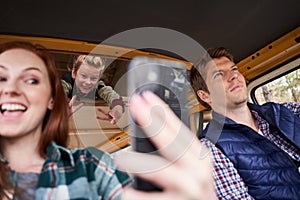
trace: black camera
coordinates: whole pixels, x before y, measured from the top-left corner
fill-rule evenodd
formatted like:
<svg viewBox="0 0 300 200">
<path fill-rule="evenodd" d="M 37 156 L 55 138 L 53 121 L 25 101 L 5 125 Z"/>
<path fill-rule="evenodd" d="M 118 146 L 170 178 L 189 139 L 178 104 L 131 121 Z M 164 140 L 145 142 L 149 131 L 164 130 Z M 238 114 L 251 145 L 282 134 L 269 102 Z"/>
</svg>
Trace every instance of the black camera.
<svg viewBox="0 0 300 200">
<path fill-rule="evenodd" d="M 176 115 L 188 126 L 189 124 L 188 95 L 189 96 L 190 85 L 187 78 L 187 72 L 186 65 L 182 62 L 163 59 L 144 57 L 136 57 L 131 61 L 129 65 L 127 81 L 128 81 L 128 86 L 127 90 L 129 99 L 135 92 L 141 94 L 145 91 L 149 90 L 159 96 L 162 100 L 166 102 Z M 141 127 L 131 118 L 132 129 L 131 140 L 133 150 L 138 152 L 155 154 L 159 154 L 155 146 L 143 131 Z M 158 190 L 162 189 L 139 178 L 135 178 L 134 185 L 136 189 L 148 191 Z"/>
</svg>

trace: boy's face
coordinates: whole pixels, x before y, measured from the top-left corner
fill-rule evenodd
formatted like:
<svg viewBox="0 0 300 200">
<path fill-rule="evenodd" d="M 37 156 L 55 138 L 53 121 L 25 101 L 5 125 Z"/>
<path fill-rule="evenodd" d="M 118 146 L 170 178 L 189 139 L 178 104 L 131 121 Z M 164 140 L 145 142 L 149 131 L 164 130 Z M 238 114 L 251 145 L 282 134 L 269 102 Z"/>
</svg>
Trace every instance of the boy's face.
<svg viewBox="0 0 300 200">
<path fill-rule="evenodd" d="M 238 70 L 237 66 L 231 61 L 226 57 L 220 57 L 222 58 L 213 59 L 206 67 L 207 76 L 205 81 L 207 85 L 209 93 L 205 92 L 205 97 L 199 97 L 210 105 L 216 111 L 222 113 L 224 112 L 224 108 L 227 109 L 236 108 L 236 106 L 242 105 L 247 102 L 248 95 L 246 83 L 244 78 L 242 74 Z"/>
<path fill-rule="evenodd" d="M 100 76 L 100 72 L 101 70 L 94 67 L 90 65 L 83 63 L 76 72 L 74 71 L 72 71 L 72 76 L 75 81 L 76 86 L 83 94 L 87 94 L 95 87 L 99 80 Z"/>
</svg>

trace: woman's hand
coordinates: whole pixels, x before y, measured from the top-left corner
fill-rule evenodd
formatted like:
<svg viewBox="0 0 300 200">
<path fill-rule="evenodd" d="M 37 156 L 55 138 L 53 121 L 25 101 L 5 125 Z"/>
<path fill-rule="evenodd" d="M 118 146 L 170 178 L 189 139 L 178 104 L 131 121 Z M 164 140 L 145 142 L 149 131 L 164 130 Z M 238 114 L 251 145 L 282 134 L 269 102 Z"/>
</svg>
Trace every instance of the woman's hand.
<svg viewBox="0 0 300 200">
<path fill-rule="evenodd" d="M 115 161 L 119 168 L 141 178 L 148 180 L 161 187 L 164 191 L 160 192 L 148 192 L 140 191 L 130 188 L 125 190 L 123 197 L 124 200 L 131 200 L 176 199 L 180 199 L 184 200 L 189 199 L 201 199 L 205 200 L 216 199 L 213 177 L 213 164 L 209 150 L 201 144 L 194 134 L 180 121 L 168 106 L 158 97 L 151 92 L 145 92 L 141 95 L 135 95 L 131 98 L 130 105 L 130 112 L 139 125 L 143 128 L 145 132 L 151 139 L 158 149 L 161 156 L 158 156 L 132 152 L 120 152 L 115 157 Z"/>
</svg>

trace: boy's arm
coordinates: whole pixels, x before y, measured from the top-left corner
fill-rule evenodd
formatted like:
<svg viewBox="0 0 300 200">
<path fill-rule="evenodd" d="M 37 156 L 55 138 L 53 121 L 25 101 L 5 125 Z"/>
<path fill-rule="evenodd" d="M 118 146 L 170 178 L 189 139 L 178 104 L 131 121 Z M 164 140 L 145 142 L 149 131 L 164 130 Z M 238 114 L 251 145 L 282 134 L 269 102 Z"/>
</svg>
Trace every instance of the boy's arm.
<svg viewBox="0 0 300 200">
<path fill-rule="evenodd" d="M 103 81 L 99 81 L 97 85 L 97 92 L 100 98 L 101 97 L 103 99 L 109 104 L 110 108 L 111 109 L 118 105 L 122 106 L 124 113 L 124 103 L 121 96 L 110 86 L 106 86 L 104 82 Z"/>
</svg>

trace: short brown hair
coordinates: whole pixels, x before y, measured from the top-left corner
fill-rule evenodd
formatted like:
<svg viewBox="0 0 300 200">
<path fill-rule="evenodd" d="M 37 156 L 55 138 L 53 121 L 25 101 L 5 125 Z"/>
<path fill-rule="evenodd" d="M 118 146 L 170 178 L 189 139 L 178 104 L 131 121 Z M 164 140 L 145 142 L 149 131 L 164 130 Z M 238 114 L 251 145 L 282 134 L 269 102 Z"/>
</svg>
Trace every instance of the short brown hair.
<svg viewBox="0 0 300 200">
<path fill-rule="evenodd" d="M 100 69 L 100 73 L 104 70 L 105 66 L 104 61 L 100 56 L 92 55 L 79 55 L 73 64 L 73 68 L 72 68 L 75 73 L 77 73 L 78 70 L 83 63 L 85 63 L 98 69 Z"/>
<path fill-rule="evenodd" d="M 191 84 L 196 94 L 198 90 L 202 90 L 209 93 L 205 80 L 206 80 L 206 67 L 207 63 L 216 58 L 226 57 L 233 62 L 234 62 L 234 57 L 228 49 L 224 47 L 220 47 L 216 48 L 209 48 L 205 54 L 201 56 L 192 68 L 190 74 L 190 78 Z M 205 102 L 200 99 L 197 94 L 198 101 L 204 106 L 208 109 L 212 108 Z"/>
</svg>

